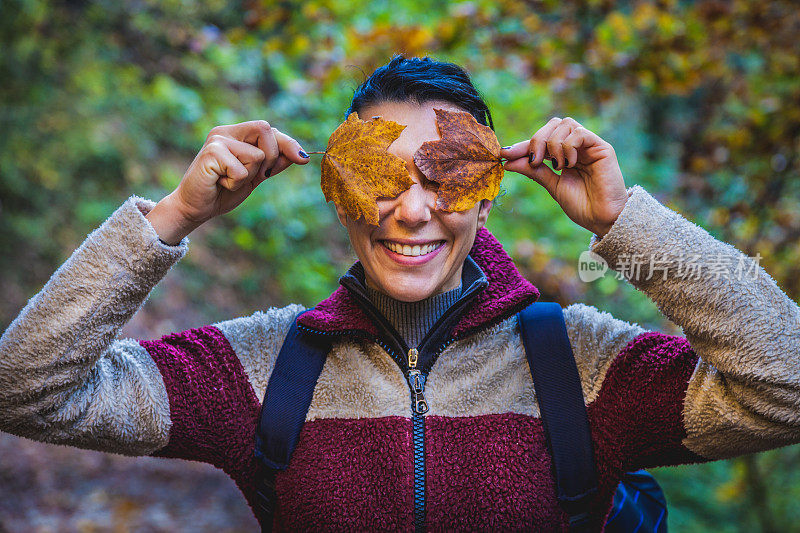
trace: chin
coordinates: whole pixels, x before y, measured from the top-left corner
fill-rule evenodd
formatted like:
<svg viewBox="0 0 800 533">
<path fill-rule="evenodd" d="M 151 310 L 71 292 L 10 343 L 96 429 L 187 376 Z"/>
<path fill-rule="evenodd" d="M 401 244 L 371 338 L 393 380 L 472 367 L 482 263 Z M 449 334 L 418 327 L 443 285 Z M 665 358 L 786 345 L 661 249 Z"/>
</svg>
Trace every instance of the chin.
<svg viewBox="0 0 800 533">
<path fill-rule="evenodd" d="M 429 279 L 424 281 L 424 285 L 415 279 L 395 279 L 387 280 L 386 284 L 382 285 L 381 290 L 396 300 L 407 302 L 412 302 L 422 300 L 433 295 L 435 291 L 435 285 L 431 284 Z"/>
<path fill-rule="evenodd" d="M 433 290 L 406 289 L 402 287 L 395 287 L 395 288 L 386 292 L 394 299 L 406 302 L 413 302 L 422 300 L 429 297 L 433 294 Z"/>
</svg>

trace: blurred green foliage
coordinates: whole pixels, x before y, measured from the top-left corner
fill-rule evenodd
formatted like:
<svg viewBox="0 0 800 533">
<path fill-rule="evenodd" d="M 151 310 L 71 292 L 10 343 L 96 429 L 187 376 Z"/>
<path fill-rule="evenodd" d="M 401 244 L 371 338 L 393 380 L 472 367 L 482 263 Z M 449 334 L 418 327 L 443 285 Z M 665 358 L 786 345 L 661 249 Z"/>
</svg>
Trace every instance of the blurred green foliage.
<svg viewBox="0 0 800 533">
<path fill-rule="evenodd" d="M 628 186 L 637 183 L 721 239 L 754 256 L 760 252 L 762 265 L 795 300 L 800 296 L 800 95 L 799 12 L 793 1 L 541 1 L 484 0 L 450 3 L 366 0 L 198 1 L 170 0 L 5 0 L 0 7 L 0 260 L 0 327 L 4 328 L 83 238 L 132 193 L 156 200 L 174 188 L 212 126 L 262 118 L 297 139 L 308 150 L 321 149 L 342 117 L 356 84 L 395 53 L 432 56 L 465 65 L 489 103 L 501 144 L 527 139 L 552 116 L 572 116 L 615 146 Z M 308 166 L 292 168 L 263 184 L 238 210 L 196 232 L 190 254 L 176 269 L 177 289 L 155 292 L 148 307 L 153 312 L 177 291 L 189 316 L 212 321 L 291 301 L 312 305 L 335 289 L 337 276 L 354 260 L 344 232 L 320 192 L 318 159 Z M 644 295 L 608 276 L 590 285 L 576 281 L 577 254 L 586 249 L 590 234 L 570 221 L 540 186 L 509 172 L 488 225 L 548 300 L 584 301 L 646 326 L 679 333 Z M 797 447 L 742 459 L 659 471 L 671 501 L 670 524 L 686 531 L 791 530 L 798 521 Z M 173 305 L 169 324 L 189 328 Z"/>
</svg>

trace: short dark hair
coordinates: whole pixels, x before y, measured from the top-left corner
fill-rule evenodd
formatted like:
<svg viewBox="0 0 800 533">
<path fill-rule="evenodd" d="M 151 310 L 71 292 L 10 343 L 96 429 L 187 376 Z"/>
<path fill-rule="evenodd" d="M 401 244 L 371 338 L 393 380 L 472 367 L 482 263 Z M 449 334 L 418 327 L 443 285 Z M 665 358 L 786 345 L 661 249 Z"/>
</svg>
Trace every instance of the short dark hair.
<svg viewBox="0 0 800 533">
<path fill-rule="evenodd" d="M 420 58 L 416 57 L 406 58 L 401 55 L 395 55 L 387 64 L 378 68 L 355 90 L 350 106 L 345 114 L 345 118 L 352 112 L 357 112 L 370 105 L 393 101 L 410 101 L 420 104 L 435 100 L 447 101 L 470 113 L 480 123 L 494 129 L 491 114 L 486 103 L 472 83 L 466 71 L 456 64 L 434 60 L 428 57 Z"/>
</svg>

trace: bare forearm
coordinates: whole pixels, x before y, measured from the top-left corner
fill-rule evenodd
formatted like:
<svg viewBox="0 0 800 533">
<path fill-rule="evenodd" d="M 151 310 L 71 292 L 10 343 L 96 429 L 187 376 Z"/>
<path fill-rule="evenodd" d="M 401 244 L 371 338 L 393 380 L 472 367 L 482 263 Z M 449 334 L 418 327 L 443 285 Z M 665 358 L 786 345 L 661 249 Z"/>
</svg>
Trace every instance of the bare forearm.
<svg viewBox="0 0 800 533">
<path fill-rule="evenodd" d="M 194 222 L 187 220 L 174 205 L 174 201 L 172 195 L 168 195 L 156 204 L 150 212 L 145 217 L 150 223 L 162 242 L 172 246 L 178 245 L 184 238 L 202 224 L 199 222 Z"/>
</svg>

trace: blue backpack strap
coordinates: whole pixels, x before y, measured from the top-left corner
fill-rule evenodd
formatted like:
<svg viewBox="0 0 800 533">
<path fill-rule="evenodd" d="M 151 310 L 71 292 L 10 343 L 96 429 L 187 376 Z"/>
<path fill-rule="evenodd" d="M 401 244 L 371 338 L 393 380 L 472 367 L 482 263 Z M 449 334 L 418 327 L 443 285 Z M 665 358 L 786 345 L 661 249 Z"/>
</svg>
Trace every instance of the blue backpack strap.
<svg viewBox="0 0 800 533">
<path fill-rule="evenodd" d="M 297 316 L 292 324 L 280 350 L 268 382 L 263 401 L 256 436 L 255 454 L 262 467 L 257 480 L 256 505 L 263 532 L 271 531 L 276 505 L 275 479 L 277 472 L 287 468 L 307 415 L 315 387 L 331 346 L 331 338 L 317 335 L 304 334 L 297 328 Z"/>
<path fill-rule="evenodd" d="M 570 517 L 570 532 L 590 531 L 589 505 L 597 492 L 597 483 L 590 429 L 578 371 L 568 337 L 562 309 L 558 303 L 548 302 L 535 302 L 517 315 L 520 330 L 531 372 L 548 446 L 551 454 L 559 504 Z"/>
</svg>

